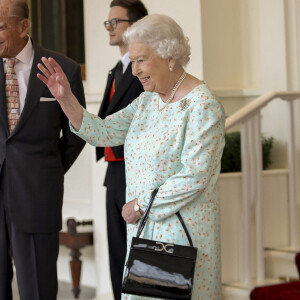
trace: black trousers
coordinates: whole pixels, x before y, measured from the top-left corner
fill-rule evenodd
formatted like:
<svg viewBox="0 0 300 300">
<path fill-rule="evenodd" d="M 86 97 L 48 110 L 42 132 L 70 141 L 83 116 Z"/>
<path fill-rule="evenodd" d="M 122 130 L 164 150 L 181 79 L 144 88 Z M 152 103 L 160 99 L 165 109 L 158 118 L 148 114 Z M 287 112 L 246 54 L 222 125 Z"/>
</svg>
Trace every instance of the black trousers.
<svg viewBox="0 0 300 300">
<path fill-rule="evenodd" d="M 108 165 L 107 172 L 104 185 L 107 187 L 106 200 L 107 226 L 109 253 L 109 258 L 111 278 L 112 286 L 115 300 L 121 299 L 121 290 L 123 271 L 126 254 L 126 223 L 123 219 L 121 214 L 123 205 L 125 204 L 126 193 L 125 164 L 124 162 L 109 162 Z"/>
<path fill-rule="evenodd" d="M 58 288 L 57 277 L 57 270 L 56 265 L 59 249 L 59 233 L 44 234 L 24 233 L 16 229 L 10 217 L 7 200 L 4 179 L 0 174 L 0 300 L 12 300 L 12 289 L 11 284 L 13 276 L 12 260 L 15 264 L 20 300 L 56 300 Z"/>
</svg>

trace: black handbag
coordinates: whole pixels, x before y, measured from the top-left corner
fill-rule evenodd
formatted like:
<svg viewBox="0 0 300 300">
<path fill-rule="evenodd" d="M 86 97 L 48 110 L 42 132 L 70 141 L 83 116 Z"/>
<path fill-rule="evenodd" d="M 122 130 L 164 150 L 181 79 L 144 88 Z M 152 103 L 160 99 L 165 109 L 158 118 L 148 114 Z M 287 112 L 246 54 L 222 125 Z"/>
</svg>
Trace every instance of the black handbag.
<svg viewBox="0 0 300 300">
<path fill-rule="evenodd" d="M 175 213 L 182 225 L 191 246 L 186 246 L 139 238 L 140 235 L 147 221 L 152 204 L 159 189 L 155 189 L 152 193 L 150 201 L 140 222 L 136 237 L 133 237 L 129 254 L 125 267 L 124 277 L 122 285 L 122 293 L 132 294 L 142 296 L 167 299 L 191 299 L 192 293 L 194 272 L 197 253 L 197 248 L 194 247 L 189 233 L 179 212 Z"/>
</svg>

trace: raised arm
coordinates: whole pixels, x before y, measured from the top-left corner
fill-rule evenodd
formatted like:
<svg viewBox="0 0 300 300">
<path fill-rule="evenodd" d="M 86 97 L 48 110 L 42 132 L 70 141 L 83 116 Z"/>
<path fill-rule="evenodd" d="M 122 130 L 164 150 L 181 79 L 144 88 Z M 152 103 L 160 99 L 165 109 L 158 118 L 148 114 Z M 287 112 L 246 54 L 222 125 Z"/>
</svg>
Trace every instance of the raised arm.
<svg viewBox="0 0 300 300">
<path fill-rule="evenodd" d="M 37 76 L 40 80 L 46 84 L 52 94 L 57 100 L 61 106 L 62 109 L 68 118 L 75 129 L 79 130 L 81 126 L 83 117 L 83 109 L 77 99 L 72 92 L 69 82 L 65 74 L 59 64 L 52 58 L 48 58 L 43 57 L 42 60 L 43 64 L 39 63 L 38 66 L 39 69 L 43 74 L 38 73 Z"/>
</svg>

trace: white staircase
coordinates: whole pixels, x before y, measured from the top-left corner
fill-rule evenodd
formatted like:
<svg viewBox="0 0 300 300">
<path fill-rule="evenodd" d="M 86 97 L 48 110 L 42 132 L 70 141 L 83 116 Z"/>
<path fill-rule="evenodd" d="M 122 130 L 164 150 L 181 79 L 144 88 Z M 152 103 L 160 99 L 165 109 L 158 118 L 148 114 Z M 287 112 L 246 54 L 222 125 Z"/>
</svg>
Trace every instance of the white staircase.
<svg viewBox="0 0 300 300">
<path fill-rule="evenodd" d="M 294 260 L 296 253 L 300 251 L 298 240 L 298 205 L 297 184 L 300 184 L 296 174 L 295 131 L 294 126 L 293 107 L 294 101 L 300 97 L 300 92 L 272 92 L 259 97 L 226 119 L 226 131 L 237 125 L 241 127 L 241 141 L 242 173 L 227 173 L 221 174 L 220 183 L 221 215 L 222 263 L 223 300 L 240 300 L 249 299 L 250 292 L 254 287 L 282 282 L 288 278 L 297 278 L 298 274 Z M 288 169 L 262 171 L 261 126 L 261 109 L 274 99 L 279 99 L 287 101 L 288 127 Z"/>
</svg>

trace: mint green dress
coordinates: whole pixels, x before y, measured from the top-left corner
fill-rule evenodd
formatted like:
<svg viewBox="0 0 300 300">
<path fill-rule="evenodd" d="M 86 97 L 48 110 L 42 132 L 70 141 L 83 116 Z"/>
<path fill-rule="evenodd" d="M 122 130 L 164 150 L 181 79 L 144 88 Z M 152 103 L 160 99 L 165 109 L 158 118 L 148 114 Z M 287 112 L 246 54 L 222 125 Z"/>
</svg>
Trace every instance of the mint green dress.
<svg viewBox="0 0 300 300">
<path fill-rule="evenodd" d="M 126 194 L 127 202 L 137 198 L 143 210 L 145 209 L 153 189 L 160 187 L 152 207 L 149 219 L 141 237 L 158 240 L 169 243 L 188 245 L 188 241 L 175 213 L 180 210 L 182 216 L 191 235 L 194 245 L 198 250 L 192 299 L 212 300 L 221 298 L 221 260 L 220 237 L 220 206 L 218 192 L 218 182 L 220 170 L 220 164 L 224 143 L 224 111 L 222 105 L 215 99 L 205 82 L 195 88 L 182 99 L 167 106 L 160 112 L 158 106 L 162 108 L 165 104 L 157 93 L 144 92 L 126 108 L 102 120 L 97 116 L 89 113 L 84 110 L 82 126 L 76 134 L 95 146 L 115 146 L 124 144 L 125 154 L 127 189 Z M 129 250 L 132 238 L 136 233 L 137 225 L 127 225 L 127 246 Z M 124 294 L 121 299 L 147 299 L 147 298 Z"/>
</svg>

